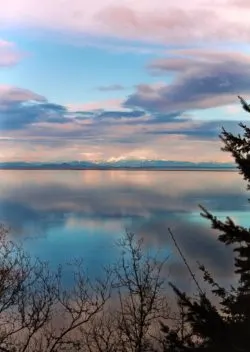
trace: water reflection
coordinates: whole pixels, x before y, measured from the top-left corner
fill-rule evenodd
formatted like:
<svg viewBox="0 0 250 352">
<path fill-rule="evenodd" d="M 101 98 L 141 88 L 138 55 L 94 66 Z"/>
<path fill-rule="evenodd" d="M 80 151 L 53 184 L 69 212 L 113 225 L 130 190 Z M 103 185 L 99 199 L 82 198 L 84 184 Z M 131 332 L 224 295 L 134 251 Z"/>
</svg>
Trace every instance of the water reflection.
<svg viewBox="0 0 250 352">
<path fill-rule="evenodd" d="M 199 216 L 198 204 L 202 204 L 210 210 L 223 217 L 229 215 L 239 220 L 242 225 L 249 226 L 247 195 L 245 191 L 245 184 L 236 172 L 197 172 L 111 171 L 12 171 L 2 170 L 0 174 L 1 183 L 0 220 L 11 227 L 13 236 L 19 239 L 25 239 L 25 245 L 32 253 L 48 260 L 53 264 L 70 260 L 74 257 L 82 256 L 94 274 L 101 265 L 110 263 L 117 255 L 114 240 L 122 234 L 126 228 L 144 237 L 149 248 L 160 246 L 167 253 L 172 253 L 172 268 L 181 277 L 177 259 L 167 232 L 168 227 L 172 228 L 185 253 L 193 261 L 200 260 L 220 276 L 225 277 L 230 274 L 231 264 L 231 254 L 215 241 L 216 235 Z"/>
</svg>

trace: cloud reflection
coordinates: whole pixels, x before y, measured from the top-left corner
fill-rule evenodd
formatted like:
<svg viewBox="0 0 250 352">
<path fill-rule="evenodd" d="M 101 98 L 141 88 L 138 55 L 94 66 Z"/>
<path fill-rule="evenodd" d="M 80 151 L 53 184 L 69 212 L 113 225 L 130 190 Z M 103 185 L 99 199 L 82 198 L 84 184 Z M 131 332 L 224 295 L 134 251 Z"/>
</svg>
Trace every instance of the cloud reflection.
<svg viewBox="0 0 250 352">
<path fill-rule="evenodd" d="M 246 214 L 248 204 L 244 184 L 237 172 L 201 172 L 91 171 L 9 171 L 5 170 L 0 172 L 1 185 L 0 212 L 0 220 L 8 224 L 17 238 L 33 237 L 37 241 L 28 241 L 27 246 L 33 253 L 53 262 L 58 263 L 74 256 L 84 256 L 92 270 L 113 260 L 117 256 L 113 242 L 124 232 L 126 228 L 145 238 L 146 245 L 150 248 L 160 247 L 165 254 L 170 253 L 170 269 L 174 272 L 182 272 L 178 257 L 167 232 L 168 227 L 172 228 L 187 257 L 194 266 L 198 260 L 209 267 L 213 273 L 227 279 L 231 274 L 232 262 L 232 253 L 216 241 L 216 233 L 210 229 L 207 223 L 197 220 L 198 204 L 202 204 L 219 215 L 227 213 Z"/>
</svg>

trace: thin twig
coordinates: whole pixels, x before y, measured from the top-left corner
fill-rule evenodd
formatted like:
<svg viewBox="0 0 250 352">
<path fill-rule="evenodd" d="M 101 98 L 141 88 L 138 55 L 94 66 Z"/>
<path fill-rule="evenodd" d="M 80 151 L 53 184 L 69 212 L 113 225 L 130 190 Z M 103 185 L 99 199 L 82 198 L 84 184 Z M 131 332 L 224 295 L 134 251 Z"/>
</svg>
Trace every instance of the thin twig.
<svg viewBox="0 0 250 352">
<path fill-rule="evenodd" d="M 179 246 L 170 228 L 168 228 L 168 231 L 174 243 L 174 244 L 178 251 L 182 259 L 190 274 L 198 289 L 201 295 L 204 295 L 204 293 L 201 288 L 197 280 L 188 263 Z"/>
</svg>

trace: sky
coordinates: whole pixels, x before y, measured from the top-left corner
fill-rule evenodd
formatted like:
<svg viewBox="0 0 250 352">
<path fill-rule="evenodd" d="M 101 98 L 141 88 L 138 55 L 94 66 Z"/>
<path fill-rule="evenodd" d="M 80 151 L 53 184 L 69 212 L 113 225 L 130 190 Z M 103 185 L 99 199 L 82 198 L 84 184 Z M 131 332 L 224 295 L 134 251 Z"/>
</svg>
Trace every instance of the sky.
<svg viewBox="0 0 250 352">
<path fill-rule="evenodd" d="M 250 96 L 250 0 L 185 0 L 176 0 L 172 3 L 164 0 L 42 0 L 9 0 L 0 11 L 0 162 L 16 161 L 43 162 L 120 160 L 125 159 L 157 159 L 200 162 L 228 162 L 232 159 L 220 149 L 222 145 L 218 136 L 223 125 L 228 131 L 239 132 L 238 121 L 247 121 L 248 117 L 240 106 L 237 95 L 241 95 L 247 100 Z"/>
</svg>

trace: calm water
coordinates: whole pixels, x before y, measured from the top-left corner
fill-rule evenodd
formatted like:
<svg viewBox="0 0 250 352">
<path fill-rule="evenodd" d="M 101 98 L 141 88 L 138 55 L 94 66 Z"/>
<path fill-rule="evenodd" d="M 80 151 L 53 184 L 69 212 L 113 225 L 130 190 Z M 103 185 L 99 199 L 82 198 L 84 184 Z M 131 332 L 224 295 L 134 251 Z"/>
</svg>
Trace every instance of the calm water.
<svg viewBox="0 0 250 352">
<path fill-rule="evenodd" d="M 242 225 L 250 226 L 248 197 L 241 176 L 236 172 L 202 172 L 168 171 L 164 172 L 146 171 L 12 171 L 2 170 L 0 174 L 1 183 L 0 220 L 11 227 L 13 237 L 23 241 L 26 248 L 33 254 L 51 262 L 51 265 L 69 261 L 76 257 L 82 257 L 91 272 L 97 273 L 101 266 L 111 263 L 117 256 L 117 249 L 113 242 L 124 233 L 126 228 L 145 238 L 146 245 L 152 249 L 160 246 L 164 254 L 170 254 L 172 271 L 181 277 L 186 275 L 179 263 L 166 228 L 171 227 L 190 262 L 194 264 L 198 260 L 209 266 L 211 271 L 222 277 L 229 275 L 231 267 L 231 257 L 216 240 L 216 233 L 210 229 L 208 222 L 200 217 L 198 204 L 201 204 L 221 217 L 230 216 Z"/>
</svg>

